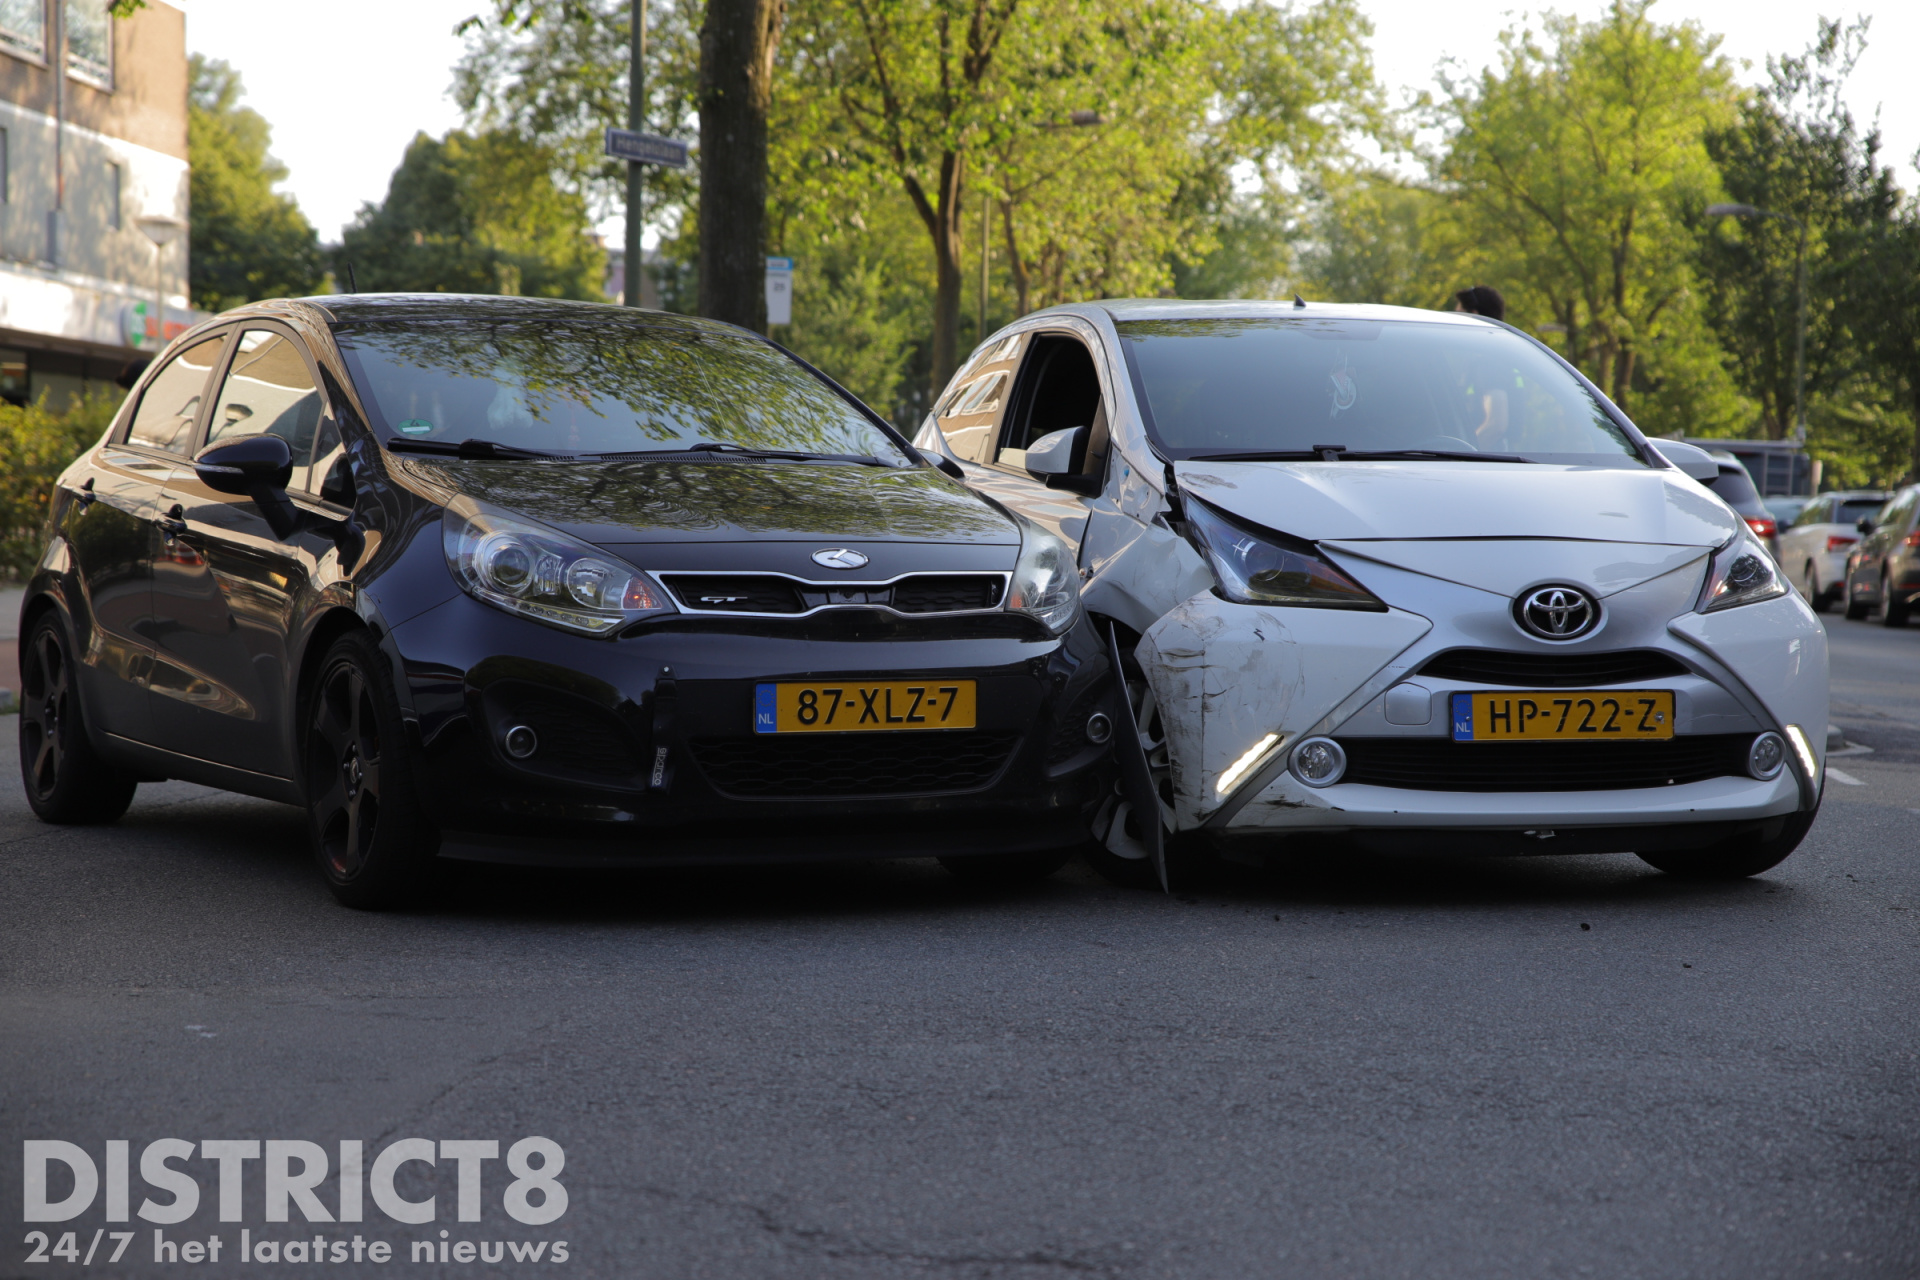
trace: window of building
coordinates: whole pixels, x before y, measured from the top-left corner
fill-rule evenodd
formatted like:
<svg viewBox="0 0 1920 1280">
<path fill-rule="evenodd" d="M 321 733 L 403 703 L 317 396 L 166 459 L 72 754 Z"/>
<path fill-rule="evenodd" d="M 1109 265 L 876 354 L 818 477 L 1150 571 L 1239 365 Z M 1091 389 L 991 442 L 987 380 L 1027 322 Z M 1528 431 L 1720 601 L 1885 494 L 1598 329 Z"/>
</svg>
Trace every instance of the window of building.
<svg viewBox="0 0 1920 1280">
<path fill-rule="evenodd" d="M 113 29 L 108 0 L 65 0 L 65 19 L 69 74 L 110 90 L 113 82 L 112 41 Z"/>
<path fill-rule="evenodd" d="M 0 49 L 38 61 L 45 61 L 47 28 L 46 0 L 0 0 Z"/>
<path fill-rule="evenodd" d="M 108 198 L 107 223 L 110 229 L 118 230 L 123 228 L 123 207 L 125 166 L 115 162 L 108 162 Z"/>
</svg>

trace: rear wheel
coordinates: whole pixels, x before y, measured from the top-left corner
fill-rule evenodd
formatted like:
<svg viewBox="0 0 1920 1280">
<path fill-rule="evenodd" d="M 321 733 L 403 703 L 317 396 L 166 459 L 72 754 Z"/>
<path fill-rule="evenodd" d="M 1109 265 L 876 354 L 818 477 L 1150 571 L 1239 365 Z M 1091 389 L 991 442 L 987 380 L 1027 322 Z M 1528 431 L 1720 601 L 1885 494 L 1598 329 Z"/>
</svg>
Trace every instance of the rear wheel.
<svg viewBox="0 0 1920 1280">
<path fill-rule="evenodd" d="M 305 765 L 309 834 L 314 854 L 335 898 L 348 907 L 373 910 L 409 905 L 427 889 L 434 860 L 435 834 L 416 803 L 410 755 L 397 703 L 375 643 L 363 633 L 351 633 L 338 639 L 327 653 L 308 702 Z"/>
<path fill-rule="evenodd" d="M 128 809 L 137 788 L 136 776 L 99 758 L 88 739 L 77 687 L 73 651 L 57 615 L 50 612 L 40 616 L 30 629 L 21 652 L 22 695 L 19 716 L 19 757 L 24 787 L 30 806 L 45 822 L 75 825 L 112 823 Z"/>
<path fill-rule="evenodd" d="M 1680 878 L 1732 880 L 1753 876 L 1771 869 L 1786 859 L 1804 839 L 1818 812 L 1817 804 L 1814 810 L 1789 816 L 1777 827 L 1770 824 L 1756 832 L 1751 832 L 1696 849 L 1637 854 L 1641 860 L 1663 872 Z"/>
<path fill-rule="evenodd" d="M 1830 610 L 1833 602 L 1828 592 L 1819 584 L 1815 567 L 1812 561 L 1808 561 L 1804 570 L 1804 595 L 1813 611 L 1817 613 L 1825 613 Z"/>
<path fill-rule="evenodd" d="M 1880 577 L 1879 598 L 1874 614 L 1875 619 L 1883 626 L 1893 628 L 1903 627 L 1908 623 L 1909 607 L 1904 601 L 1895 600 L 1888 569 L 1883 566 Z"/>
<path fill-rule="evenodd" d="M 1075 851 L 1068 848 L 1049 851 L 939 858 L 940 865 L 959 880 L 970 885 L 988 888 L 1009 888 L 1036 882 L 1048 878 L 1065 866 Z"/>
<path fill-rule="evenodd" d="M 1866 619 L 1871 608 L 1870 604 L 1861 602 L 1855 599 L 1851 576 L 1849 575 L 1842 587 L 1843 599 L 1845 603 L 1845 619 L 1857 621 Z"/>
</svg>

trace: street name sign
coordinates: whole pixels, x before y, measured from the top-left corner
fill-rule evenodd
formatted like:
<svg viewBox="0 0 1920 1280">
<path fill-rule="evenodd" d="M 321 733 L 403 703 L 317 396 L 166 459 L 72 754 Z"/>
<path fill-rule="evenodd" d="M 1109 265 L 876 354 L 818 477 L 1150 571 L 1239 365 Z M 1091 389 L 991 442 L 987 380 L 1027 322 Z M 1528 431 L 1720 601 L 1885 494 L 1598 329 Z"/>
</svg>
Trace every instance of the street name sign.
<svg viewBox="0 0 1920 1280">
<path fill-rule="evenodd" d="M 613 158 L 680 169 L 687 168 L 689 149 L 686 143 L 657 135 L 609 127 L 605 132 L 605 154 Z"/>
</svg>

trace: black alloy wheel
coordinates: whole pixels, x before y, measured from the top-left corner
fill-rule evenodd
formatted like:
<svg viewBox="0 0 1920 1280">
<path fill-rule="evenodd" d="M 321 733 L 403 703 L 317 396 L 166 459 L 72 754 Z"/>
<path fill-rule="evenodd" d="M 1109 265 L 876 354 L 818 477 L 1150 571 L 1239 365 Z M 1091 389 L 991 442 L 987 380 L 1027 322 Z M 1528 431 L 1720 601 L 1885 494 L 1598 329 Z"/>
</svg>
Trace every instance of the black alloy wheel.
<svg viewBox="0 0 1920 1280">
<path fill-rule="evenodd" d="M 1731 880 L 1746 878 L 1769 870 L 1785 860 L 1804 839 L 1819 812 L 1817 803 L 1813 810 L 1791 815 L 1770 836 L 1765 828 L 1699 848 L 1638 854 L 1642 861 L 1672 876 L 1689 879 Z"/>
<path fill-rule="evenodd" d="M 138 782 L 135 775 L 99 759 L 86 735 L 71 648 L 57 614 L 43 613 L 31 627 L 21 654 L 22 693 L 19 717 L 19 756 L 24 788 L 33 811 L 46 822 L 75 825 L 112 823 L 120 818 L 131 804 Z"/>
<path fill-rule="evenodd" d="M 1889 567 L 1883 564 L 1880 575 L 1879 598 L 1874 608 L 1874 619 L 1883 626 L 1891 628 L 1903 627 L 1908 623 L 1909 607 L 1904 601 L 1895 601 Z"/>
<path fill-rule="evenodd" d="M 332 893 L 345 906 L 376 911 L 417 902 L 429 883 L 435 840 L 417 805 L 401 716 L 377 647 L 367 635 L 357 632 L 340 637 L 328 651 L 306 703 L 305 777 L 310 841 Z"/>
</svg>

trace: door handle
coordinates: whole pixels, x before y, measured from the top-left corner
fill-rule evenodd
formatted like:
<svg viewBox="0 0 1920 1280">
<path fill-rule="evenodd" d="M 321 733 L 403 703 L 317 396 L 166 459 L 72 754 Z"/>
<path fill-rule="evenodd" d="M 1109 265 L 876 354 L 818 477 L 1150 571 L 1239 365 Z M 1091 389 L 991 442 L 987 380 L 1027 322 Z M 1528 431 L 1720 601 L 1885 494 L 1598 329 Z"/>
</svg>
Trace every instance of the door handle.
<svg viewBox="0 0 1920 1280">
<path fill-rule="evenodd" d="M 185 513 L 181 504 L 175 503 L 157 523 L 162 532 L 170 539 L 185 534 L 189 527 L 184 517 Z"/>
</svg>

